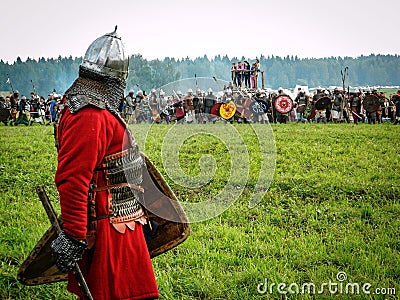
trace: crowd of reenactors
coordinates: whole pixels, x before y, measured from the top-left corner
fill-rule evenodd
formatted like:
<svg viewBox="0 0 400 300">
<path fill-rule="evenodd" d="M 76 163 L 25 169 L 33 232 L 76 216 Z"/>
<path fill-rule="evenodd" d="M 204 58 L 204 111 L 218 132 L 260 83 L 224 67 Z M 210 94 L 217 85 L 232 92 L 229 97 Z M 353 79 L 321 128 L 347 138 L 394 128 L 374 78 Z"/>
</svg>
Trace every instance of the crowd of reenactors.
<svg viewBox="0 0 400 300">
<path fill-rule="evenodd" d="M 359 122 L 373 124 L 382 123 L 387 121 L 397 125 L 400 121 L 400 90 L 395 94 L 387 96 L 385 92 L 379 92 L 375 89 L 363 91 L 358 89 L 352 92 L 337 88 L 333 90 L 325 90 L 319 88 L 311 95 L 306 95 L 301 89 L 294 100 L 294 105 L 296 112 L 296 122 L 320 122 L 325 123 L 330 122 L 337 123 L 342 122 L 359 124 Z"/>
<path fill-rule="evenodd" d="M 210 87 L 207 92 L 198 88 L 194 91 L 189 88 L 185 94 L 178 90 L 169 96 L 161 89 L 152 89 L 149 94 L 141 90 L 135 92 L 131 89 L 121 103 L 120 112 L 122 116 L 128 124 L 149 123 L 214 123 L 218 122 L 243 123 L 277 123 L 298 122 L 337 123 L 342 122 L 359 124 L 360 122 L 374 124 L 387 121 L 396 124 L 400 123 L 400 90 L 395 94 L 386 96 L 385 92 L 379 92 L 375 89 L 368 91 L 357 90 L 350 92 L 337 88 L 332 90 L 319 88 L 314 92 L 308 94 L 302 89 L 297 90 L 293 100 L 281 87 L 276 91 L 258 89 L 237 88 L 236 84 L 230 84 L 214 92 Z M 29 98 L 22 96 L 16 90 L 8 96 L 4 97 L 0 96 L 0 121 L 6 125 L 16 126 L 21 124 L 27 126 L 36 123 L 49 125 L 55 122 L 58 110 L 62 107 L 61 101 L 62 95 L 51 92 L 46 99 L 32 92 Z"/>
<path fill-rule="evenodd" d="M 11 94 L 5 97 L 0 95 L 0 121 L 5 125 L 15 126 L 22 125 L 28 126 L 36 123 L 49 125 L 54 123 L 60 106 L 61 98 L 61 94 L 50 93 L 46 99 L 42 96 L 37 95 L 32 91 L 28 99 L 25 95 L 20 96 L 18 90 L 14 90 Z"/>
<path fill-rule="evenodd" d="M 265 111 L 255 99 L 261 100 L 265 98 L 266 94 L 262 93 L 260 89 L 256 92 L 234 90 L 231 85 L 223 90 L 215 92 L 210 88 L 206 91 L 198 89 L 194 91 L 190 88 L 185 94 L 178 90 L 171 95 L 167 95 L 162 89 L 158 90 L 153 89 L 148 96 L 144 91 L 139 91 L 135 94 L 131 89 L 125 98 L 121 108 L 121 113 L 128 124 L 145 123 L 169 123 L 173 122 L 182 123 L 216 123 L 217 121 L 242 123 L 247 122 L 269 122 Z"/>
<path fill-rule="evenodd" d="M 400 123 L 400 90 L 395 94 L 387 97 L 385 92 L 379 92 L 375 89 L 368 91 L 357 90 L 353 92 L 347 92 L 342 89 L 336 88 L 332 90 L 317 88 L 315 92 L 308 94 L 303 90 L 299 89 L 293 99 L 280 88 L 276 92 L 259 89 L 237 89 L 235 85 L 230 84 L 222 90 L 215 92 L 210 88 L 206 92 L 197 88 L 195 92 L 190 88 L 185 94 L 180 91 L 174 91 L 172 95 L 167 95 L 162 89 L 158 90 L 152 89 L 149 95 L 142 91 L 135 92 L 130 90 L 121 107 L 121 113 L 128 124 L 145 123 L 169 123 L 173 122 L 184 123 L 215 123 L 219 121 L 234 123 L 276 123 L 299 122 L 335 123 L 344 122 L 357 124 L 361 122 L 373 124 L 389 121 L 395 124 Z"/>
</svg>

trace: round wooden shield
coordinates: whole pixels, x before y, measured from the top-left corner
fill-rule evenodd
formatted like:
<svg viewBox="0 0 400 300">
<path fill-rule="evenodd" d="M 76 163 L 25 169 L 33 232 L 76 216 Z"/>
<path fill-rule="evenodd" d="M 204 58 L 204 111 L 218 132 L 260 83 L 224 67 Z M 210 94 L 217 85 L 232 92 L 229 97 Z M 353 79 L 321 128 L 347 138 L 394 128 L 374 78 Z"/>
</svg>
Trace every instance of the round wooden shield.
<svg viewBox="0 0 400 300">
<path fill-rule="evenodd" d="M 280 95 L 275 99 L 274 106 L 277 111 L 282 114 L 285 114 L 290 112 L 293 108 L 293 100 L 287 95 Z"/>
<path fill-rule="evenodd" d="M 221 103 L 216 103 L 211 109 L 210 114 L 216 116 L 220 116 L 220 111 Z"/>
<path fill-rule="evenodd" d="M 380 106 L 380 102 L 378 97 L 375 95 L 368 95 L 364 98 L 363 102 L 363 106 L 365 110 L 369 113 L 374 112 L 378 110 Z"/>
<path fill-rule="evenodd" d="M 233 117 L 236 111 L 236 106 L 234 102 L 232 101 L 230 101 L 230 102 L 222 104 L 221 105 L 219 111 L 220 115 L 223 119 L 228 120 Z"/>
<path fill-rule="evenodd" d="M 240 103 L 236 103 L 236 114 L 239 118 L 243 118 L 248 119 L 251 117 L 252 113 L 250 106 L 252 102 L 250 98 L 246 98 L 246 99 L 239 104 Z"/>
<path fill-rule="evenodd" d="M 327 109 L 331 102 L 331 100 L 328 96 L 324 96 L 320 98 L 315 102 L 315 108 L 318 110 L 322 110 Z"/>
<path fill-rule="evenodd" d="M 1 108 L 0 111 L 0 121 L 4 121 L 8 120 L 11 115 L 10 112 L 10 110 L 6 108 Z"/>
</svg>

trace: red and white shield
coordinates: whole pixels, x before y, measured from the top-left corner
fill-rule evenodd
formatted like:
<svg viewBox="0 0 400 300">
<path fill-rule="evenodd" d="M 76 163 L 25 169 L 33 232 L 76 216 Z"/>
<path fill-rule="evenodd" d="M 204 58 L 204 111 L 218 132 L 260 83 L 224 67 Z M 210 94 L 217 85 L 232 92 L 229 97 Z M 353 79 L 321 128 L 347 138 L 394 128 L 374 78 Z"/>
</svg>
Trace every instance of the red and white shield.
<svg viewBox="0 0 400 300">
<path fill-rule="evenodd" d="M 290 112 L 293 108 L 293 100 L 287 95 L 280 95 L 275 99 L 274 106 L 276 110 L 277 111 L 282 114 L 285 114 Z"/>
</svg>

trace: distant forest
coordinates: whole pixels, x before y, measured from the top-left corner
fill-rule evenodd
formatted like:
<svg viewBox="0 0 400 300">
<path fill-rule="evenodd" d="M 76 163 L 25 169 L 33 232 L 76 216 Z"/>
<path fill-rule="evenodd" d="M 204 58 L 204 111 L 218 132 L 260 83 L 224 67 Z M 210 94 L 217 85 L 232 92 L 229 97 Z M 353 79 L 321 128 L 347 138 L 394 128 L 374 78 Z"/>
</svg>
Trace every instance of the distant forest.
<svg viewBox="0 0 400 300">
<path fill-rule="evenodd" d="M 297 84 L 312 87 L 342 86 L 342 79 L 341 70 L 348 66 L 348 75 L 345 85 L 356 86 L 395 86 L 400 85 L 400 55 L 370 55 L 354 58 L 348 57 L 312 58 L 302 59 L 291 56 L 282 57 L 276 56 L 260 57 L 261 68 L 265 73 L 265 87 L 275 89 L 279 87 L 292 88 Z M 148 92 L 153 88 L 157 88 L 174 81 L 181 79 L 197 77 L 215 77 L 222 80 L 231 81 L 230 69 L 232 62 L 245 61 L 244 57 L 239 58 L 235 57 L 230 59 L 226 56 L 216 56 L 210 59 L 206 56 L 193 59 L 182 59 L 166 58 L 162 60 L 147 60 L 138 54 L 130 56 L 129 76 L 127 82 L 127 90 L 132 89 L 136 91 L 140 88 Z M 12 91 L 8 82 L 8 77 L 15 90 L 19 91 L 20 95 L 28 96 L 34 87 L 39 95 L 46 96 L 54 90 L 61 95 L 72 83 L 77 78 L 78 69 L 83 57 L 75 58 L 58 57 L 48 59 L 42 58 L 38 60 L 30 59 L 23 61 L 19 58 L 11 64 L 0 61 L 0 91 Z M 250 63 L 254 62 L 255 59 L 247 59 Z"/>
</svg>

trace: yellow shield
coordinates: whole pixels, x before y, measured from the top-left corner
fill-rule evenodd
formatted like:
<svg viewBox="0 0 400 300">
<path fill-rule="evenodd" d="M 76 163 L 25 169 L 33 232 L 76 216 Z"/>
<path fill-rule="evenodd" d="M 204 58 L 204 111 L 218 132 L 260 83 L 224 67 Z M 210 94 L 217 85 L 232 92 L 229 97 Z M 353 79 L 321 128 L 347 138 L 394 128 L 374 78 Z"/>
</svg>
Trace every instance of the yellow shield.
<svg viewBox="0 0 400 300">
<path fill-rule="evenodd" d="M 230 102 L 222 104 L 221 103 L 220 112 L 220 116 L 226 120 L 227 120 L 233 117 L 236 112 L 236 106 L 234 102 L 232 101 L 230 101 Z"/>
</svg>

